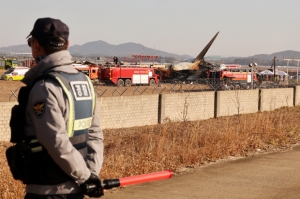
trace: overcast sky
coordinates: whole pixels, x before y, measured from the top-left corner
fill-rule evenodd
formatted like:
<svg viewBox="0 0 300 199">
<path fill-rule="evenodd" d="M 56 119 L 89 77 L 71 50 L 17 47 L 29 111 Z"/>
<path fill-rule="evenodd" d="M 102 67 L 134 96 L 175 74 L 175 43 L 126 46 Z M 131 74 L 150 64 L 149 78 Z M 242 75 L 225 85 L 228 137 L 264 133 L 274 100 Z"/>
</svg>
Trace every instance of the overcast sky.
<svg viewBox="0 0 300 199">
<path fill-rule="evenodd" d="M 251 56 L 257 54 L 267 54 L 287 50 L 300 51 L 300 0 L 294 0 L 166 0 L 51 0 L 1 0 L 0 25 L 0 47 L 22 44 L 26 43 L 26 37 L 31 30 L 36 19 L 43 17 L 59 18 L 70 27 L 70 38 L 71 45 L 77 44 L 81 45 L 88 42 L 101 40 L 114 45 L 130 42 L 138 43 L 147 47 L 178 54 L 187 54 L 196 57 L 213 36 L 220 30 L 220 33 L 206 56 L 217 55 L 225 57 L 230 56 Z"/>
</svg>

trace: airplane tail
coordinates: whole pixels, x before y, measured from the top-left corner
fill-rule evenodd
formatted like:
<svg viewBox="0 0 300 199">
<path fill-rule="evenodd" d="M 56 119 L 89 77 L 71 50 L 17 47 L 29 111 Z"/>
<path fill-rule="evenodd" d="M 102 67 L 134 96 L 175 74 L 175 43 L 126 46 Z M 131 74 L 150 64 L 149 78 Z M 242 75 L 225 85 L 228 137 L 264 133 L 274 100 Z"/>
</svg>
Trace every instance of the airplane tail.
<svg viewBox="0 0 300 199">
<path fill-rule="evenodd" d="M 195 59 L 194 62 L 195 64 L 195 62 L 203 60 L 204 57 L 211 46 L 218 35 L 219 33 L 218 31 L 216 34 L 206 46 Z"/>
</svg>

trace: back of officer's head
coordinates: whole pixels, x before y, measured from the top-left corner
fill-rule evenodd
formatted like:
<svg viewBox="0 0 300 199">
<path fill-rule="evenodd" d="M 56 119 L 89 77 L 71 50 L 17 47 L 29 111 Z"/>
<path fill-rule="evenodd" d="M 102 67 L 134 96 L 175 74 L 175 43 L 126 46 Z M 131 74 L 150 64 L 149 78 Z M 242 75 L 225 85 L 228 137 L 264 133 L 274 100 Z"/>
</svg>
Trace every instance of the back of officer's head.
<svg viewBox="0 0 300 199">
<path fill-rule="evenodd" d="M 40 18 L 38 19 L 37 19 L 34 25 L 33 29 L 30 33 L 27 38 L 32 37 L 41 45 L 46 55 L 63 50 L 66 50 L 68 46 L 69 29 L 67 25 L 60 20 L 59 19 L 47 18 Z"/>
</svg>

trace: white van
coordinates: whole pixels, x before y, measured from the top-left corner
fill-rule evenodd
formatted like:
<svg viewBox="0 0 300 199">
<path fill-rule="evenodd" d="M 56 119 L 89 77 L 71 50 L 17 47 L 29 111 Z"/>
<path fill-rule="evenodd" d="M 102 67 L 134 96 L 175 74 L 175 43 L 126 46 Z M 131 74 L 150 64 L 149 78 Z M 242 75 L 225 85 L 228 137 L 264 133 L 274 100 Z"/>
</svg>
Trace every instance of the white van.
<svg viewBox="0 0 300 199">
<path fill-rule="evenodd" d="M 21 80 L 23 79 L 25 74 L 29 69 L 28 67 L 14 67 L 16 68 L 11 68 L 5 72 L 4 73 L 1 77 L 2 80 L 10 80 L 8 81 L 17 80 Z"/>
</svg>

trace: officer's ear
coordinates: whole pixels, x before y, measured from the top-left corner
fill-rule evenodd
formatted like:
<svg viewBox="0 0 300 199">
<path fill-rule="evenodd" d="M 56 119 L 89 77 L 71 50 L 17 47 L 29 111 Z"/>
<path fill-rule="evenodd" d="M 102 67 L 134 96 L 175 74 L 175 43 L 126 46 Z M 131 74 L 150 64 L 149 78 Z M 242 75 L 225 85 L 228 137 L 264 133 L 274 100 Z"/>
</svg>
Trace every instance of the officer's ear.
<svg viewBox="0 0 300 199">
<path fill-rule="evenodd" d="M 34 58 L 35 58 L 39 56 L 44 56 L 45 54 L 43 47 L 42 47 L 36 39 L 33 39 L 31 45 L 32 54 Z"/>
<path fill-rule="evenodd" d="M 42 47 L 41 46 L 37 40 L 35 39 L 33 39 L 31 45 L 31 46 L 33 50 L 33 51 L 38 52 L 40 51 Z"/>
</svg>

